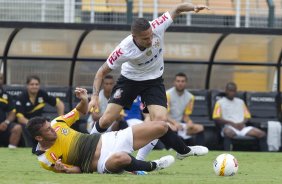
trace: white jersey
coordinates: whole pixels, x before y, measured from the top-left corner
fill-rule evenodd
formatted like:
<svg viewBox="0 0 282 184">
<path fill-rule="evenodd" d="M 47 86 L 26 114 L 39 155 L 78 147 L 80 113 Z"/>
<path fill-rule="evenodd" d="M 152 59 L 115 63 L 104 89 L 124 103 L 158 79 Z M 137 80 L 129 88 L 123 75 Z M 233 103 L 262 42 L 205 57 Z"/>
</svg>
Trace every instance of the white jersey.
<svg viewBox="0 0 282 184">
<path fill-rule="evenodd" d="M 192 113 L 194 101 L 194 96 L 189 92 L 185 89 L 183 93 L 184 94 L 179 95 L 176 90 L 174 86 L 166 91 L 168 107 L 168 112 L 171 118 L 172 118 L 179 122 L 182 122 L 183 116 L 184 115 L 189 115 Z"/>
<path fill-rule="evenodd" d="M 112 70 L 116 69 L 121 66 L 121 75 L 129 79 L 137 81 L 142 81 L 146 80 L 155 79 L 162 76 L 164 69 L 163 51 L 164 39 L 164 33 L 167 28 L 171 25 L 173 21 L 168 11 L 161 16 L 149 23 L 152 27 L 153 35 L 152 46 L 142 51 L 137 47 L 133 41 L 132 35 L 130 35 L 123 40 L 121 42 L 115 49 L 111 54 L 107 60 L 107 64 Z"/>
<path fill-rule="evenodd" d="M 221 118 L 225 120 L 231 121 L 235 123 L 239 123 L 243 122 L 245 118 L 249 119 L 250 118 L 250 114 L 243 100 L 240 99 L 236 97 L 231 100 L 225 97 L 222 98 L 216 102 L 214 109 L 213 116 L 214 119 L 219 118 Z"/>
<path fill-rule="evenodd" d="M 106 98 L 104 94 L 104 90 L 101 90 L 99 94 L 99 110 L 100 114 L 103 114 L 105 111 L 108 104 L 109 99 Z"/>
</svg>

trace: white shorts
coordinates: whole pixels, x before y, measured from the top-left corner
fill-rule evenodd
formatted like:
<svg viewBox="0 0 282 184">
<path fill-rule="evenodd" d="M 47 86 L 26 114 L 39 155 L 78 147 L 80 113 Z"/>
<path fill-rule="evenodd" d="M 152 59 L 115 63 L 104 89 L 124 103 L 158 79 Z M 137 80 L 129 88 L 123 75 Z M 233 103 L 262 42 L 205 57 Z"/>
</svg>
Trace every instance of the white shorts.
<svg viewBox="0 0 282 184">
<path fill-rule="evenodd" d="M 241 137 L 245 136 L 246 136 L 246 135 L 250 130 L 254 128 L 253 126 L 247 126 L 245 127 L 241 130 L 239 130 L 229 125 L 226 125 L 224 126 L 234 131 L 237 136 L 243 136 Z M 223 129 L 221 133 L 223 137 L 223 134 L 224 136 Z"/>
<path fill-rule="evenodd" d="M 177 131 L 178 136 L 182 137 L 184 140 L 192 138 L 192 136 L 188 135 L 187 132 L 187 124 L 185 123 L 181 123 L 182 129 L 183 130 L 178 130 L 178 133 Z"/>
<path fill-rule="evenodd" d="M 100 157 L 98 161 L 97 168 L 97 172 L 102 174 L 103 173 L 111 173 L 106 169 L 105 164 L 106 162 L 112 154 L 119 152 L 125 152 L 130 154 L 134 151 L 133 148 L 133 136 L 132 129 L 133 128 L 129 127 L 123 130 L 111 132 L 106 133 L 101 136 L 102 144 Z"/>
</svg>

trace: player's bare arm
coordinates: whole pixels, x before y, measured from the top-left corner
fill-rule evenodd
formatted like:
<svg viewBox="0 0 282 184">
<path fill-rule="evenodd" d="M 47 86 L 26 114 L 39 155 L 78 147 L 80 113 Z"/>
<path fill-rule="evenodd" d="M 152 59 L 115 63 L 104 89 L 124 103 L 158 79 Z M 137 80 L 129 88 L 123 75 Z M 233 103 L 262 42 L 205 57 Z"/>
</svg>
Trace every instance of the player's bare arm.
<svg viewBox="0 0 282 184">
<path fill-rule="evenodd" d="M 80 98 L 80 103 L 78 103 L 78 106 L 77 104 L 76 108 L 82 115 L 84 115 L 88 113 L 88 99 L 87 90 L 83 88 L 76 88 L 75 91 L 76 96 L 79 100 Z"/>
<path fill-rule="evenodd" d="M 195 5 L 191 3 L 183 3 L 178 5 L 170 11 L 171 18 L 174 20 L 174 18 L 175 18 L 181 14 L 181 13 L 186 12 L 193 11 L 197 13 L 202 10 L 206 9 L 209 10 L 208 6 L 204 5 Z"/>
<path fill-rule="evenodd" d="M 103 79 L 107 74 L 111 72 L 111 68 L 108 65 L 106 61 L 99 69 L 96 74 L 94 79 L 93 86 L 93 92 L 91 98 L 91 100 L 89 104 L 89 110 L 92 111 L 96 109 L 99 105 L 98 98 L 101 86 Z"/>
<path fill-rule="evenodd" d="M 54 168 L 57 172 L 66 173 L 70 173 L 68 174 L 75 173 L 81 173 L 81 171 L 79 167 L 75 166 L 68 166 L 61 162 L 61 159 L 58 159 L 55 163 Z"/>
</svg>

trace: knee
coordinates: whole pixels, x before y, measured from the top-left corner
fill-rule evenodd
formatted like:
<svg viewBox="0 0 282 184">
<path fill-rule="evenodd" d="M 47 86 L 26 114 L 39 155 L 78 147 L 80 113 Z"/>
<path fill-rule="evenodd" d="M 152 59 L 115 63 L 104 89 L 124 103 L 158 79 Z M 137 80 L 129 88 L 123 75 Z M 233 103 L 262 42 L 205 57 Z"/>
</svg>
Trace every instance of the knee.
<svg viewBox="0 0 282 184">
<path fill-rule="evenodd" d="M 131 163 L 131 159 L 129 155 L 126 153 L 122 153 L 122 152 L 120 153 L 116 153 L 112 155 L 113 162 L 117 165 L 119 166 L 123 166 L 127 165 Z"/>
<path fill-rule="evenodd" d="M 260 130 L 259 130 L 258 134 L 258 138 L 262 138 L 266 137 L 266 133 L 264 131 Z"/>
<path fill-rule="evenodd" d="M 232 138 L 236 135 L 233 131 L 227 128 L 224 128 L 223 132 L 225 137 Z"/>
<path fill-rule="evenodd" d="M 15 125 L 12 129 L 13 134 L 14 133 L 21 134 L 22 132 L 22 126 L 17 124 L 18 125 Z"/>
<path fill-rule="evenodd" d="M 167 122 L 161 121 L 157 121 L 153 122 L 154 126 L 153 124 L 153 129 L 157 132 L 158 132 L 163 135 L 164 134 L 167 132 L 169 127 Z"/>
<path fill-rule="evenodd" d="M 154 116 L 153 114 L 152 121 L 167 121 L 167 116 L 163 114 L 155 114 Z"/>
<path fill-rule="evenodd" d="M 204 126 L 199 124 L 198 125 L 198 132 L 203 132 L 204 130 Z"/>
</svg>

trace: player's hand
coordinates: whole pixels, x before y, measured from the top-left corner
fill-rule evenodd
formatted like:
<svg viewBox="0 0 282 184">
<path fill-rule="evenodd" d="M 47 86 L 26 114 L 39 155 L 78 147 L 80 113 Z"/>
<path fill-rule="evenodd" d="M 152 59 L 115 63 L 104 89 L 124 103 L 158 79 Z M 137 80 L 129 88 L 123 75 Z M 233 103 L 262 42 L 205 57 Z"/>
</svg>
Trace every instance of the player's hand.
<svg viewBox="0 0 282 184">
<path fill-rule="evenodd" d="M 194 8 L 194 12 L 197 13 L 200 11 L 205 9 L 210 10 L 208 6 L 204 5 L 195 5 Z"/>
<path fill-rule="evenodd" d="M 75 94 L 78 99 L 83 100 L 88 100 L 88 97 L 87 90 L 83 88 L 76 88 L 75 90 Z"/>
<path fill-rule="evenodd" d="M 92 95 L 91 99 L 88 106 L 88 109 L 90 113 L 94 112 L 98 109 L 99 105 L 99 96 L 97 95 Z"/>
<path fill-rule="evenodd" d="M 0 132 L 3 131 L 5 131 L 7 129 L 8 125 L 6 123 L 2 122 L 0 125 Z"/>
<path fill-rule="evenodd" d="M 64 172 L 68 169 L 67 168 L 61 161 L 61 159 L 58 159 L 55 163 L 55 164 L 54 168 L 58 171 Z"/>
<path fill-rule="evenodd" d="M 238 130 L 242 130 L 245 126 L 245 124 L 243 123 L 236 123 L 236 127 Z"/>
<path fill-rule="evenodd" d="M 183 130 L 184 129 L 181 123 L 178 123 L 176 124 L 177 130 Z"/>
<path fill-rule="evenodd" d="M 177 132 L 178 128 L 173 124 L 171 123 L 167 123 L 170 128 L 172 131 Z"/>
</svg>

